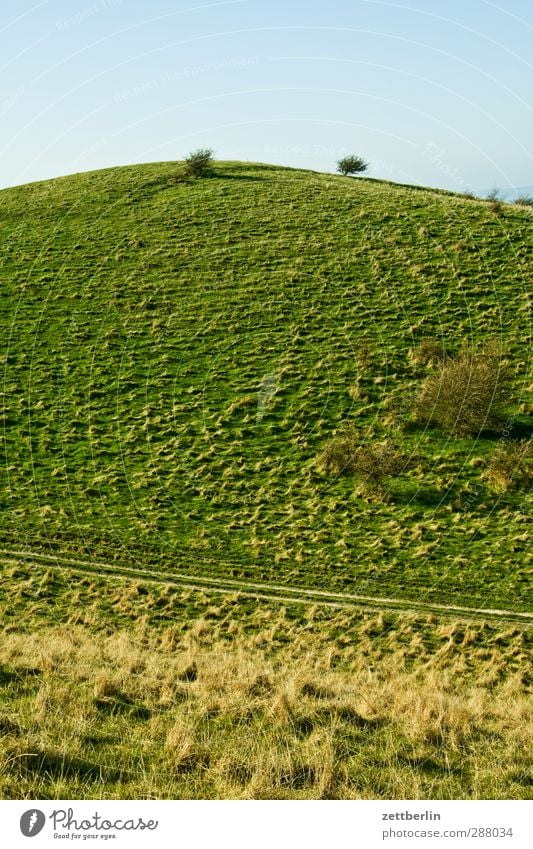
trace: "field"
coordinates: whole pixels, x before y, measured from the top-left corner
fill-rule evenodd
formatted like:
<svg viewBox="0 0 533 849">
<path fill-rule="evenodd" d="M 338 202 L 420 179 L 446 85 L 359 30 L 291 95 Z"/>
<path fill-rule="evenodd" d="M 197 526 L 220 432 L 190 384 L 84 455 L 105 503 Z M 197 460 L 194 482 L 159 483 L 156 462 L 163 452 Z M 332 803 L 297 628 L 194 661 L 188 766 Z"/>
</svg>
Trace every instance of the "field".
<svg viewBox="0 0 533 849">
<path fill-rule="evenodd" d="M 433 190 L 263 165 L 217 162 L 214 177 L 185 180 L 179 162 L 129 166 L 28 185 L 0 192 L 0 263 L 3 450 L 0 541 L 2 632 L 0 651 L 0 796 L 315 798 L 523 798 L 531 789 L 528 767 L 532 601 L 528 538 L 531 495 L 521 488 L 494 489 L 487 474 L 495 451 L 531 435 L 530 315 L 532 210 Z M 450 352 L 477 350 L 497 338 L 512 374 L 514 399 L 500 428 L 470 436 L 453 436 L 413 418 L 413 400 L 432 368 L 415 357 L 421 342 L 435 340 Z M 379 492 L 348 474 L 326 474 L 317 460 L 332 438 L 349 425 L 368 446 L 387 439 L 406 457 L 401 471 Z M 69 717 L 64 738 L 57 738 L 58 714 Z M 243 763 L 235 761 L 246 740 L 255 740 Z"/>
</svg>

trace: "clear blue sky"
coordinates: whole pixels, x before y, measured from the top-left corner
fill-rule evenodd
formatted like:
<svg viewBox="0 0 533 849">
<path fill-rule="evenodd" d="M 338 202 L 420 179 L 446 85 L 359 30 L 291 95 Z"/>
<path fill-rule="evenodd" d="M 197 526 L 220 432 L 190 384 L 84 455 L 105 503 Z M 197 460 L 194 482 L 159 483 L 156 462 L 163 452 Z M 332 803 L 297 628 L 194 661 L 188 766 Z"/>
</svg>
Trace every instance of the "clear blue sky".
<svg viewBox="0 0 533 849">
<path fill-rule="evenodd" d="M 183 0 L 0 0 L 0 187 L 76 172 L 129 163 L 178 159 L 199 146 L 214 147 L 218 158 L 271 162 L 332 172 L 340 155 L 355 152 L 372 162 L 370 176 L 455 189 L 533 185 L 533 3 L 529 0 L 308 0 L 235 0 L 226 3 Z"/>
</svg>

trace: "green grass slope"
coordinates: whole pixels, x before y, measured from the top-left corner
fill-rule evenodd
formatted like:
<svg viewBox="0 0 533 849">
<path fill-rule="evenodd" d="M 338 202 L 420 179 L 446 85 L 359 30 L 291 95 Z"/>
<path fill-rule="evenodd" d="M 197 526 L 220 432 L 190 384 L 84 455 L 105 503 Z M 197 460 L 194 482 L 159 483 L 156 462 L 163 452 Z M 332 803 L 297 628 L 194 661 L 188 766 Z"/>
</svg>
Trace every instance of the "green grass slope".
<svg viewBox="0 0 533 849">
<path fill-rule="evenodd" d="M 427 371 L 408 356 L 420 340 L 434 335 L 452 348 L 501 337 L 515 368 L 517 402 L 512 435 L 526 433 L 530 317 L 528 297 L 532 223 L 530 211 L 507 205 L 499 215 L 487 203 L 446 193 L 262 165 L 217 162 L 215 177 L 194 181 L 179 180 L 180 165 L 165 163 L 106 170 L 5 190 L 0 193 L 0 261 L 3 446 L 1 548 L 45 552 L 169 570 L 345 592 L 484 607 L 527 608 L 531 575 L 527 567 L 527 498 L 520 491 L 495 496 L 483 476 L 498 436 L 459 439 L 410 425 L 410 404 Z M 388 436 L 413 458 L 412 467 L 393 481 L 388 501 L 369 499 L 352 478 L 321 475 L 315 459 L 333 434 L 350 422 L 367 440 Z"/>
</svg>

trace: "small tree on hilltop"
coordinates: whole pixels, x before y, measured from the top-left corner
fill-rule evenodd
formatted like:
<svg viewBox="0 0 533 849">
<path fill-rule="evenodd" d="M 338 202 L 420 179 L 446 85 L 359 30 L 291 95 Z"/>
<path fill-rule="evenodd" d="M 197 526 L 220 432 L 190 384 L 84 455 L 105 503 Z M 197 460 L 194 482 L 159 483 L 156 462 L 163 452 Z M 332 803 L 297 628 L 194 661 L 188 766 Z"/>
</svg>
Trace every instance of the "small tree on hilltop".
<svg viewBox="0 0 533 849">
<path fill-rule="evenodd" d="M 348 155 L 337 161 L 337 171 L 344 176 L 347 176 L 353 174 L 359 174 L 364 172 L 368 169 L 369 165 L 362 157 L 354 155 Z"/>
<path fill-rule="evenodd" d="M 199 149 L 192 152 L 185 158 L 185 173 L 187 176 L 202 177 L 212 173 L 212 168 L 214 153 L 212 149 L 207 148 L 205 149 Z"/>
</svg>

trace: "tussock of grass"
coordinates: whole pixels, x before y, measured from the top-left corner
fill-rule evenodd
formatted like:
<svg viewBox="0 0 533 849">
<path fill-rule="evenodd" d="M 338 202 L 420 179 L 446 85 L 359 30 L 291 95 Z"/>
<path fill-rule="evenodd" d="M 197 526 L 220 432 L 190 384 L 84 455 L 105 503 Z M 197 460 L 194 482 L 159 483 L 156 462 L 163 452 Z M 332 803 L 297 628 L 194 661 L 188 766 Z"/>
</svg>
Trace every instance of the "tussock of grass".
<svg viewBox="0 0 533 849">
<path fill-rule="evenodd" d="M 453 362 L 419 339 L 482 340 L 498 334 L 518 368 L 508 376 L 520 413 L 510 428 L 510 438 L 529 430 L 523 330 L 528 324 L 528 210 L 376 181 L 352 181 L 272 166 L 217 162 L 215 175 L 196 181 L 176 174 L 175 162 L 114 169 L 3 191 L 0 221 L 0 324 L 6 331 L 0 356 L 4 374 L 2 411 L 6 486 L 0 543 L 13 550 L 30 549 L 33 559 L 4 569 L 0 586 L 0 796 L 11 798 L 525 798 L 532 784 L 528 774 L 531 631 L 485 623 L 335 610 L 288 601 L 286 609 L 251 597 L 130 579 L 130 567 L 298 587 L 523 611 L 528 606 L 525 493 L 510 485 L 493 497 L 483 484 L 490 440 L 450 439 L 408 420 L 414 384 L 430 368 L 430 382 Z M 394 504 L 364 496 L 345 475 L 325 482 L 314 461 L 327 437 L 349 425 L 417 461 L 395 485 Z M 451 384 L 481 390 L 482 427 L 504 412 L 507 396 L 487 396 L 485 374 L 474 359 Z M 348 458 L 362 475 L 385 477 L 383 457 L 355 451 Z M 87 561 L 79 567 L 43 568 L 35 553 Z M 109 562 L 123 578 L 98 574 Z"/>
</svg>

